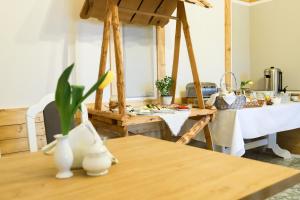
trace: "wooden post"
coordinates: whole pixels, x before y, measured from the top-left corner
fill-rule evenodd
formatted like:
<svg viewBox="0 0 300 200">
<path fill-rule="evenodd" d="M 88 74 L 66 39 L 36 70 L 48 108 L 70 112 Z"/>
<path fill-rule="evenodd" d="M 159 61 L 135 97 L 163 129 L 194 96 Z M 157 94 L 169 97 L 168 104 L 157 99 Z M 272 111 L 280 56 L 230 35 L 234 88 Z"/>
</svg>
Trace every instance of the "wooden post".
<svg viewBox="0 0 300 200">
<path fill-rule="evenodd" d="M 102 43 L 100 60 L 98 78 L 100 78 L 105 72 L 107 60 L 108 48 L 110 36 L 110 30 L 112 13 L 110 7 L 110 0 L 107 0 L 106 7 L 106 17 L 104 22 L 103 35 Z M 96 92 L 95 109 L 97 110 L 101 110 L 102 108 L 103 90 L 98 89 Z"/>
<path fill-rule="evenodd" d="M 175 101 L 176 92 L 177 78 L 178 71 L 179 57 L 180 52 L 181 34 L 181 26 L 180 13 L 178 9 L 177 10 L 177 18 L 179 18 L 176 22 L 175 42 L 174 47 L 174 52 L 173 63 L 172 74 L 173 84 L 171 90 L 171 95 L 173 96 L 172 101 L 173 104 Z"/>
<path fill-rule="evenodd" d="M 120 24 L 118 10 L 118 6 L 112 1 L 111 0 L 112 18 L 112 22 L 114 39 L 115 57 L 116 61 L 117 81 L 118 98 L 119 108 L 119 113 L 122 115 L 126 114 L 125 113 L 125 88 L 124 75 L 123 58 L 121 41 L 120 30 Z"/>
<path fill-rule="evenodd" d="M 172 134 L 167 124 L 163 121 L 160 123 L 160 127 L 161 139 L 169 141 L 172 139 Z"/>
<path fill-rule="evenodd" d="M 232 83 L 231 74 L 227 73 L 232 71 L 231 61 L 231 0 L 225 0 L 225 73 L 226 71 L 225 78 L 225 82 L 227 87 L 231 87 Z"/>
<path fill-rule="evenodd" d="M 180 1 L 178 1 L 178 3 L 177 8 L 180 13 L 180 17 L 182 24 L 186 42 L 192 72 L 194 83 L 198 101 L 198 105 L 200 109 L 205 109 L 203 98 L 198 71 L 194 53 L 188 24 L 187 19 L 184 2 Z M 213 149 L 213 145 L 211 137 L 211 133 L 207 124 L 204 128 L 204 132 L 208 149 L 214 150 Z"/>
<path fill-rule="evenodd" d="M 156 37 L 157 55 L 157 79 L 159 80 L 166 76 L 166 72 L 165 53 L 165 28 L 160 26 L 156 26 Z M 157 97 L 158 103 L 160 99 L 159 96 L 159 92 L 157 92 Z"/>
</svg>

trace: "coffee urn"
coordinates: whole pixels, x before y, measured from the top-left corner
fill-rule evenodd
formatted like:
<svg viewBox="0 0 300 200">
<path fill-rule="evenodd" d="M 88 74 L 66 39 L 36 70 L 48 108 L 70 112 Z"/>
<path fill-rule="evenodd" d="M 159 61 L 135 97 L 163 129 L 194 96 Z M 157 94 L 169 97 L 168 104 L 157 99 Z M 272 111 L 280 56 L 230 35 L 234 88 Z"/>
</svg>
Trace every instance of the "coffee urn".
<svg viewBox="0 0 300 200">
<path fill-rule="evenodd" d="M 271 67 L 269 68 L 264 70 L 264 74 L 265 88 L 266 91 L 273 91 L 275 95 L 281 92 L 283 88 L 282 87 L 282 72 L 279 68 Z"/>
</svg>

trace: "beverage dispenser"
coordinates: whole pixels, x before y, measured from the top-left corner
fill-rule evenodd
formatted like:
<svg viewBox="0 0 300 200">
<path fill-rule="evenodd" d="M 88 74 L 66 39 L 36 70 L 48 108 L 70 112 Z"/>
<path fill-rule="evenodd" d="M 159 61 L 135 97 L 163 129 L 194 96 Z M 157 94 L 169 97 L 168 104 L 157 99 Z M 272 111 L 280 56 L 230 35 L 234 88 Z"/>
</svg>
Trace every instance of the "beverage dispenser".
<svg viewBox="0 0 300 200">
<path fill-rule="evenodd" d="M 282 85 L 282 72 L 279 68 L 271 67 L 269 68 L 264 70 L 264 74 L 265 88 L 266 91 L 274 91 L 274 94 L 278 94 L 279 93 L 283 90 Z"/>
</svg>

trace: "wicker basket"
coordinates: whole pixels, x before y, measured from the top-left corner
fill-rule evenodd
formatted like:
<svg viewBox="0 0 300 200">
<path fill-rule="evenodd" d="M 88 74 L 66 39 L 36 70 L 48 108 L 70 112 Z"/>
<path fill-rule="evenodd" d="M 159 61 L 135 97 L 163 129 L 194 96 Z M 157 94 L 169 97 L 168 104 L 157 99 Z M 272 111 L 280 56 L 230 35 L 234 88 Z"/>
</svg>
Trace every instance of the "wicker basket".
<svg viewBox="0 0 300 200">
<path fill-rule="evenodd" d="M 216 97 L 215 105 L 219 110 L 234 109 L 243 109 L 246 104 L 246 97 L 243 95 L 239 95 L 235 96 L 237 97 L 235 101 L 230 105 L 228 105 L 225 101 L 222 96 L 220 96 Z M 234 80 L 236 89 L 235 89 L 236 91 L 238 87 L 237 85 L 237 81 L 234 73 L 232 72 L 227 72 L 221 77 L 220 82 L 220 88 L 222 88 L 222 84 L 225 76 L 227 73 L 230 73 L 232 76 Z M 233 90 L 232 88 L 231 90 Z"/>
<path fill-rule="evenodd" d="M 216 98 L 215 107 L 216 105 L 217 109 L 221 110 L 232 109 L 240 109 L 244 108 L 244 107 L 246 103 L 246 97 L 241 95 L 238 95 L 234 103 L 230 105 L 229 105 L 224 101 L 223 97 L 220 97 L 220 96 Z"/>
</svg>

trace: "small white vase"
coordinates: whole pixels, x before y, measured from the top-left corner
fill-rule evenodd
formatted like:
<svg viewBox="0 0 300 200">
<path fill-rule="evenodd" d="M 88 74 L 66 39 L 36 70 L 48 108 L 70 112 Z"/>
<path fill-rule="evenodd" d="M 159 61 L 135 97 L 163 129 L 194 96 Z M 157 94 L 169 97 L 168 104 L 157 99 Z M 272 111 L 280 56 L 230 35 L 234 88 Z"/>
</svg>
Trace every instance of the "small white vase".
<svg viewBox="0 0 300 200">
<path fill-rule="evenodd" d="M 60 134 L 53 136 L 57 139 L 57 143 L 54 155 L 54 159 L 56 166 L 58 170 L 58 173 L 56 174 L 56 178 L 61 179 L 69 178 L 73 176 L 73 174 L 71 170 L 71 168 L 73 161 L 73 153 L 68 140 L 68 135 L 63 136 L 62 134 Z"/>
<path fill-rule="evenodd" d="M 84 158 L 82 165 L 84 170 L 87 172 L 87 175 L 92 176 L 100 176 L 105 175 L 108 173 L 108 169 L 110 168 L 112 163 L 112 159 L 109 153 L 103 144 L 98 143 L 96 142 L 95 144 L 91 146 L 88 152 Z"/>
<path fill-rule="evenodd" d="M 172 96 L 161 96 L 161 104 L 164 105 L 170 105 L 172 102 Z"/>
</svg>

